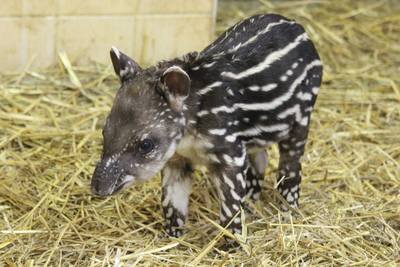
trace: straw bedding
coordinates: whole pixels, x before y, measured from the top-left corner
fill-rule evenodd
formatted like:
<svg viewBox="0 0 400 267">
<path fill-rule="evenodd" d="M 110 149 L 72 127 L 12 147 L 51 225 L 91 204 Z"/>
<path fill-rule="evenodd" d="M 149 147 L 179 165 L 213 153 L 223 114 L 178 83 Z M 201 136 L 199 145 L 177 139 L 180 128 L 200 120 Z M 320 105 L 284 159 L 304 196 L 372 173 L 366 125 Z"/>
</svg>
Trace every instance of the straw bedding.
<svg viewBox="0 0 400 267">
<path fill-rule="evenodd" d="M 276 146 L 270 148 L 270 164 L 261 201 L 249 204 L 252 211 L 247 213 L 244 235 L 236 237 L 241 243 L 241 248 L 228 253 L 220 250 L 221 237 L 229 234 L 218 225 L 218 201 L 211 182 L 206 173 L 198 172 L 191 200 L 191 212 L 186 235 L 179 239 L 167 239 L 162 229 L 162 218 L 160 204 L 160 177 L 136 186 L 115 197 L 100 199 L 92 197 L 89 190 L 90 177 L 101 152 L 101 129 L 118 85 L 110 66 L 92 65 L 88 67 L 71 66 L 66 55 L 60 54 L 60 67 L 36 72 L 27 67 L 25 72 L 0 75 L 0 265 L 13 266 L 135 266 L 184 265 L 215 266 L 393 266 L 400 266 L 400 43 L 400 3 L 396 1 L 262 1 L 252 3 L 222 1 L 217 27 L 219 32 L 239 19 L 251 13 L 276 12 L 298 20 L 303 24 L 320 51 L 325 66 L 324 81 L 313 117 L 311 134 L 304 159 L 301 208 L 290 215 L 283 214 L 277 208 L 277 195 L 274 189 L 278 156 Z"/>
</svg>

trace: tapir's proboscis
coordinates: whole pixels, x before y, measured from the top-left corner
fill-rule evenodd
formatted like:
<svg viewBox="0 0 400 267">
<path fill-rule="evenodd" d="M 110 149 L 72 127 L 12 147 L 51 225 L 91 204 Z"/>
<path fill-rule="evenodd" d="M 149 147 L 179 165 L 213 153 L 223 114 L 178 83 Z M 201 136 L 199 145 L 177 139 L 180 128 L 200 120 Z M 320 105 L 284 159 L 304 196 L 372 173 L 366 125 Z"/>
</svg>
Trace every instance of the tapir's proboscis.
<svg viewBox="0 0 400 267">
<path fill-rule="evenodd" d="M 95 168 L 91 186 L 94 194 L 104 196 L 115 194 L 135 182 L 148 180 L 162 171 L 162 203 L 167 234 L 177 237 L 181 235 L 187 217 L 193 170 L 200 164 L 207 167 L 219 194 L 221 224 L 226 225 L 235 233 L 242 233 L 241 211 L 246 198 L 259 199 L 268 158 L 266 148 L 277 142 L 280 155 L 277 178 L 277 190 L 291 207 L 297 208 L 299 203 L 301 175 L 301 162 L 308 136 L 311 115 L 321 83 L 322 75 L 322 65 L 315 47 L 301 25 L 280 15 L 268 14 L 253 16 L 234 25 L 201 52 L 195 52 L 143 69 L 132 59 L 115 48 L 111 49 L 111 60 L 121 83 L 103 130 L 104 141 L 102 158 Z"/>
</svg>

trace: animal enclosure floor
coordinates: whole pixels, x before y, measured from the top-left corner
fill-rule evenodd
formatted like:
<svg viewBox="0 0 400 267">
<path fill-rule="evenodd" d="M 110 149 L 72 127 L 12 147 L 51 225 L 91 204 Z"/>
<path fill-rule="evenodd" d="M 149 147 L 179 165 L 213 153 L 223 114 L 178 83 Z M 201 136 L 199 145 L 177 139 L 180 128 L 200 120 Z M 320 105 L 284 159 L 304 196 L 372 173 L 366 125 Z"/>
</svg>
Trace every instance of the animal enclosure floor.
<svg viewBox="0 0 400 267">
<path fill-rule="evenodd" d="M 69 67 L 68 58 L 61 53 L 60 67 L 39 71 L 28 68 L 22 73 L 0 74 L 0 266 L 161 266 L 165 265 L 214 266 L 339 266 L 400 266 L 400 37 L 400 1 L 318 1 L 259 1 L 249 5 L 242 1 L 225 1 L 221 2 L 216 31 L 221 32 L 238 20 L 251 14 L 266 12 L 279 13 L 302 23 L 316 45 L 324 64 L 324 79 L 312 120 L 312 127 L 304 158 L 302 191 L 299 210 L 293 211 L 291 216 L 278 210 L 275 176 L 278 160 L 277 147 L 270 147 L 270 163 L 266 175 L 261 201 L 249 203 L 244 234 L 237 237 L 242 247 L 229 253 L 220 250 L 225 232 L 218 224 L 218 204 L 216 191 L 206 173 L 198 172 L 194 184 L 186 235 L 178 239 L 166 238 L 162 225 L 160 177 L 133 187 L 118 196 L 102 199 L 92 197 L 89 188 L 90 178 L 101 151 L 101 128 L 112 103 L 118 84 L 111 67 L 98 65 Z"/>
</svg>

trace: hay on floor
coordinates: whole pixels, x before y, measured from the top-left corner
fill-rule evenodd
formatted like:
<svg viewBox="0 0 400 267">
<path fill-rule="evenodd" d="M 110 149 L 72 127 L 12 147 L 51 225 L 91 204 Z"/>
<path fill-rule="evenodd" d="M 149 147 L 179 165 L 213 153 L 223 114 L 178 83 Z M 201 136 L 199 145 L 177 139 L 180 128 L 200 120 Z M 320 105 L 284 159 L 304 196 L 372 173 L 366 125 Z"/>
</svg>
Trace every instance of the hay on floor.
<svg viewBox="0 0 400 267">
<path fill-rule="evenodd" d="M 324 81 L 313 117 L 310 138 L 304 159 L 301 209 L 292 216 L 283 215 L 276 207 L 275 178 L 278 156 L 276 147 L 270 147 L 270 162 L 261 201 L 249 204 L 254 212 L 246 214 L 246 234 L 238 238 L 242 243 L 242 249 L 228 253 L 219 250 L 220 239 L 226 233 L 218 225 L 218 201 L 210 179 L 199 171 L 191 199 L 191 212 L 186 235 L 179 239 L 167 239 L 162 229 L 160 177 L 136 186 L 115 197 L 104 199 L 92 198 L 88 183 L 101 151 L 101 129 L 118 85 L 110 67 L 94 65 L 88 67 L 70 66 L 67 55 L 61 54 L 60 67 L 37 72 L 28 68 L 24 72 L 0 75 L 0 265 L 13 266 L 120 266 L 198 265 L 203 266 L 298 266 L 398 266 L 400 262 L 400 119 L 400 3 L 396 1 L 273 1 L 261 0 L 252 4 L 235 1 L 222 1 L 218 22 L 218 32 L 240 19 L 254 13 L 271 12 L 284 14 L 301 22 L 317 45 L 325 66 Z"/>
</svg>

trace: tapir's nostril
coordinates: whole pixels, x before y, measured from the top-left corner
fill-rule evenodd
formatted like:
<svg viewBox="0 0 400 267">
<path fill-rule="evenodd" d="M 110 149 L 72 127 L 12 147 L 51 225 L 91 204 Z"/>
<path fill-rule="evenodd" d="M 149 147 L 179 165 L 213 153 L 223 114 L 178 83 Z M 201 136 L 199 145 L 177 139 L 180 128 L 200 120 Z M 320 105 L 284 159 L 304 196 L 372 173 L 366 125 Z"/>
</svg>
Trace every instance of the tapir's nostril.
<svg viewBox="0 0 400 267">
<path fill-rule="evenodd" d="M 91 179 L 91 186 L 90 184 L 92 194 L 96 195 L 97 196 L 101 196 L 102 194 L 101 178 L 102 176 L 100 164 L 97 164 Z"/>
<path fill-rule="evenodd" d="M 92 194 L 97 195 L 98 195 L 98 186 L 97 185 L 93 185 L 92 184 L 91 189 Z"/>
<path fill-rule="evenodd" d="M 93 195 L 101 197 L 105 197 L 109 195 L 110 195 L 108 191 L 107 190 L 103 190 L 103 187 L 102 187 L 100 182 L 96 181 L 93 181 L 91 187 L 91 191 Z"/>
<path fill-rule="evenodd" d="M 97 195 L 99 195 L 100 188 L 98 187 L 100 187 L 98 182 L 93 178 L 92 177 L 91 190 L 92 194 Z"/>
<path fill-rule="evenodd" d="M 99 169 L 97 166 L 93 174 L 91 181 L 91 191 L 93 195 L 99 196 L 103 195 L 102 192 L 102 188 L 101 177 L 99 174 Z"/>
</svg>

